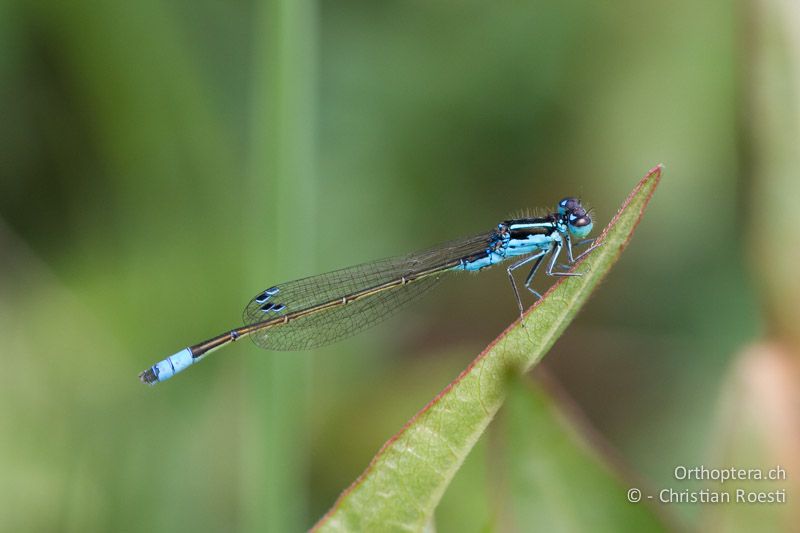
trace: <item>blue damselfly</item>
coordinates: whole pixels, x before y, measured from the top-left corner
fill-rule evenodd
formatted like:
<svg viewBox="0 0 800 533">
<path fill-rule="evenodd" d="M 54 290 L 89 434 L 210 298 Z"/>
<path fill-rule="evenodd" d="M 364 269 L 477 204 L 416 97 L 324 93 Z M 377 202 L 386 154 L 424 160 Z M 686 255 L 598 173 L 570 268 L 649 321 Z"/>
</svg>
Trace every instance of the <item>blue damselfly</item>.
<svg viewBox="0 0 800 533">
<path fill-rule="evenodd" d="M 428 290 L 448 272 L 481 270 L 513 258 L 520 258 L 506 268 L 520 313 L 524 310 L 513 271 L 529 263 L 533 263 L 523 285 L 539 299 L 540 295 L 530 285 L 545 257 L 551 255 L 546 272 L 549 276 L 574 276 L 580 273 L 555 271 L 561 251 L 566 248 L 567 259 L 571 265 L 594 248 L 593 241 L 584 238 L 591 232 L 593 223 L 590 216 L 577 198 L 566 198 L 558 203 L 556 211 L 541 217 L 531 217 L 504 221 L 491 231 L 464 239 L 443 244 L 418 253 L 376 261 L 277 285 L 262 291 L 249 302 L 243 313 L 244 326 L 232 330 L 182 350 L 144 371 L 139 376 L 142 382 L 152 384 L 168 379 L 201 359 L 212 351 L 248 335 L 259 347 L 269 350 L 299 350 L 316 348 L 350 336 L 377 323 L 405 304 Z M 573 245 L 590 244 L 589 248 L 577 257 L 573 257 Z M 572 238 L 581 240 L 573 244 Z"/>
</svg>

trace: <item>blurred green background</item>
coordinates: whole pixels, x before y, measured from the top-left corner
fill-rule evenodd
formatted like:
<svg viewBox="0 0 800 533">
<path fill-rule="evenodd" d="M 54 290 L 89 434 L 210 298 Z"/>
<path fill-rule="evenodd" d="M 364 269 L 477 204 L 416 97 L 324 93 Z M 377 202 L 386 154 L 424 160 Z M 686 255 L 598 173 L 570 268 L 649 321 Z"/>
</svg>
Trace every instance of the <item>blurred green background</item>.
<svg viewBox="0 0 800 533">
<path fill-rule="evenodd" d="M 633 479 L 648 487 L 675 486 L 675 465 L 770 466 L 797 459 L 797 328 L 798 191 L 798 44 L 790 36 L 800 15 L 776 0 L 740 1 L 390 2 L 48 1 L 8 0 L 0 4 L 0 258 L 0 527 L 4 530 L 135 531 L 301 530 L 311 526 L 360 473 L 383 442 L 466 366 L 518 313 L 503 269 L 447 281 L 430 297 L 365 334 L 311 353 L 267 353 L 240 342 L 169 383 L 151 389 L 138 383 L 136 373 L 173 352 L 239 324 L 241 308 L 257 291 L 273 284 L 483 231 L 524 208 L 548 208 L 565 195 L 579 195 L 595 209 L 596 226 L 604 227 L 634 183 L 655 163 L 667 164 L 663 184 L 618 266 L 541 367 L 585 415 Z M 491 447 L 482 439 L 447 492 L 435 516 L 440 531 L 478 531 L 495 524 L 489 476 Z M 675 525 L 743 526 L 751 508 L 674 505 L 662 510 Z M 789 504 L 758 509 L 758 522 L 781 530 L 798 507 Z"/>
</svg>

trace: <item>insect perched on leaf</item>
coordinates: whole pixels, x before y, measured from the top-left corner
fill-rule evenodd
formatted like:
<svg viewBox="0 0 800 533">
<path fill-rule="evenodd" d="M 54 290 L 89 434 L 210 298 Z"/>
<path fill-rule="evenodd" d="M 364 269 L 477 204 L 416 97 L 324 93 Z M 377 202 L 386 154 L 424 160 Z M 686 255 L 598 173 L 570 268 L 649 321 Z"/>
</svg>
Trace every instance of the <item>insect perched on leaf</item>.
<svg viewBox="0 0 800 533">
<path fill-rule="evenodd" d="M 348 337 L 377 323 L 436 284 L 445 274 L 460 271 L 477 271 L 517 258 L 507 269 L 520 314 L 523 308 L 513 271 L 525 265 L 533 263 L 523 286 L 537 297 L 542 298 L 530 285 L 540 266 L 549 255 L 546 274 L 552 276 L 576 276 L 580 273 L 555 271 L 561 251 L 565 248 L 570 265 L 594 249 L 593 240 L 586 239 L 593 226 L 590 216 L 577 198 L 565 198 L 558 203 L 557 210 L 542 217 L 522 218 L 501 222 L 491 231 L 467 238 L 442 244 L 426 250 L 404 256 L 380 260 L 273 286 L 258 293 L 248 304 L 242 314 L 245 325 L 184 349 L 154 365 L 140 374 L 141 381 L 148 384 L 164 381 L 198 361 L 214 350 L 249 335 L 259 347 L 269 350 L 299 350 L 316 348 Z M 573 257 L 573 246 L 591 244 L 579 257 Z"/>
</svg>

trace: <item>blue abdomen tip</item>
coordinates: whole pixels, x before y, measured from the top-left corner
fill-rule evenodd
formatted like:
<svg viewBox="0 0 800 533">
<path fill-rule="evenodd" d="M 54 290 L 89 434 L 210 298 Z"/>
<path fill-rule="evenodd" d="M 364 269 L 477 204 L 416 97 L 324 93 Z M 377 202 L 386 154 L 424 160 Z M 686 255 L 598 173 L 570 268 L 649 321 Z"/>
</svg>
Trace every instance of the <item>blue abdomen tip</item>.
<svg viewBox="0 0 800 533">
<path fill-rule="evenodd" d="M 193 364 L 194 360 L 190 349 L 186 348 L 159 362 L 154 365 L 149 369 L 141 373 L 139 377 L 142 382 L 148 384 L 153 384 L 167 380 Z"/>
</svg>

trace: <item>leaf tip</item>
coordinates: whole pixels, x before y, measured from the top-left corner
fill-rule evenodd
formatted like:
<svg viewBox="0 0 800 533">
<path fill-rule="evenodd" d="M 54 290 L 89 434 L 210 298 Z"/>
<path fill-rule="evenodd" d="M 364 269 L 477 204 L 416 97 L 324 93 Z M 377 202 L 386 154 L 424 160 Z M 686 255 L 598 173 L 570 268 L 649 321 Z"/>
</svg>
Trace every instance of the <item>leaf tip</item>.
<svg viewBox="0 0 800 533">
<path fill-rule="evenodd" d="M 662 163 L 659 163 L 648 171 L 646 178 L 656 178 L 656 179 L 660 178 L 666 166 Z"/>
</svg>

